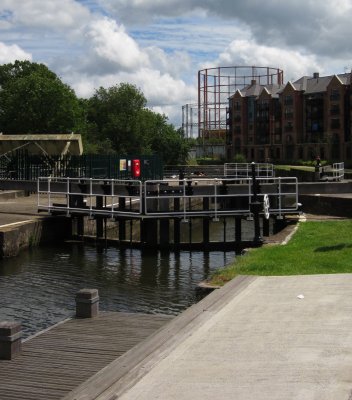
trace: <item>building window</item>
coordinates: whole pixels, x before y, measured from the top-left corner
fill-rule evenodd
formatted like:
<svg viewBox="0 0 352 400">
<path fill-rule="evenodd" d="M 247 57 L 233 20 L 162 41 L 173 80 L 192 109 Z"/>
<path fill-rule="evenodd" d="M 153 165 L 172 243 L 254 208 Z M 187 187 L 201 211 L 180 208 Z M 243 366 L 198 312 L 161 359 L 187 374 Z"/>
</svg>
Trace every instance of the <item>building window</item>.
<svg viewBox="0 0 352 400">
<path fill-rule="evenodd" d="M 293 105 L 293 99 L 292 95 L 287 95 L 289 96 L 285 96 L 284 99 L 284 105 Z"/>
<path fill-rule="evenodd" d="M 288 144 L 292 144 L 293 140 L 291 135 L 287 135 L 286 138 L 286 143 Z"/>
<path fill-rule="evenodd" d="M 234 104 L 234 109 L 236 110 L 240 110 L 241 109 L 241 105 L 239 101 L 235 101 Z"/>
<path fill-rule="evenodd" d="M 333 119 L 331 119 L 331 129 L 339 129 L 340 127 L 340 120 L 335 118 Z"/>
<path fill-rule="evenodd" d="M 339 101 L 340 99 L 340 93 L 338 89 L 331 89 L 330 94 L 330 100 L 333 101 Z"/>
<path fill-rule="evenodd" d="M 285 109 L 284 116 L 285 114 L 285 119 L 292 119 L 293 117 L 293 109 L 290 107 L 286 107 Z"/>
<path fill-rule="evenodd" d="M 332 115 L 339 115 L 340 113 L 340 109 L 339 104 L 334 104 L 331 106 L 330 113 Z"/>
<path fill-rule="evenodd" d="M 291 132 L 293 131 L 293 127 L 292 122 L 288 121 L 285 126 L 284 128 L 285 132 Z"/>
</svg>

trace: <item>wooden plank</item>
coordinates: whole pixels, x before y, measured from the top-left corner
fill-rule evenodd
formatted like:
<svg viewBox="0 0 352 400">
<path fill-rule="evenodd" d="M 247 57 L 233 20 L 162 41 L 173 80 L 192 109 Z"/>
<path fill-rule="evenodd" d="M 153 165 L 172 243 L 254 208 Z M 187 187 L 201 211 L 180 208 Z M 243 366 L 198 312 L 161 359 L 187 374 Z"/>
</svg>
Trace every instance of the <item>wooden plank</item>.
<svg viewBox="0 0 352 400">
<path fill-rule="evenodd" d="M 10 361 L 0 359 L 0 399 L 17 400 L 53 400 L 60 399 L 117 358 L 152 334 L 173 318 L 168 316 L 120 313 L 100 313 L 96 319 L 71 319 L 24 342 L 22 354 Z"/>
</svg>

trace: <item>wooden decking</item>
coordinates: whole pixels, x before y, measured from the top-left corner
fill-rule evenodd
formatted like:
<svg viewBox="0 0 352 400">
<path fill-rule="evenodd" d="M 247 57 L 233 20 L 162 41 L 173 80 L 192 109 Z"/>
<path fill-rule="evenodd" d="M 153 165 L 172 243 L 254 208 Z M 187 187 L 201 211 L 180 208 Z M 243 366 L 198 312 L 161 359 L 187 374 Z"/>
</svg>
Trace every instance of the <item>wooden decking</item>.
<svg viewBox="0 0 352 400">
<path fill-rule="evenodd" d="M 23 343 L 23 353 L 13 360 L 9 361 L 0 360 L 0 400 L 49 400 L 60 399 L 114 360 L 153 333 L 169 321 L 171 317 L 159 315 L 153 315 L 118 313 L 102 313 L 95 319 L 75 319 L 69 320 Z"/>
</svg>

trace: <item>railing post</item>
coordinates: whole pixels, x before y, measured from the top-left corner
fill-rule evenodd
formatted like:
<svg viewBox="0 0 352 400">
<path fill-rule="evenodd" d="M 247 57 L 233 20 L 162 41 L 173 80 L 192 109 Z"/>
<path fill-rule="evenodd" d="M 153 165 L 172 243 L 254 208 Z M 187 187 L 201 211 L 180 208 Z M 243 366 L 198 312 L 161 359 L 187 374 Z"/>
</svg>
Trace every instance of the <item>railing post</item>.
<svg viewBox="0 0 352 400">
<path fill-rule="evenodd" d="M 250 205 L 251 213 L 253 214 L 254 222 L 254 238 L 253 240 L 254 244 L 261 244 L 263 241 L 260 234 L 260 223 L 259 214 L 263 204 L 258 201 L 258 186 L 256 178 L 256 171 L 255 164 L 253 161 L 251 165 L 252 167 L 252 188 L 253 196 L 252 201 Z"/>
<path fill-rule="evenodd" d="M 76 294 L 76 318 L 92 318 L 98 316 L 99 312 L 99 297 L 97 289 L 80 289 Z"/>
<path fill-rule="evenodd" d="M 11 360 L 16 356 L 20 354 L 22 346 L 21 338 L 22 334 L 21 328 L 21 324 L 17 322 L 11 321 L 4 321 L 0 323 L 0 359 L 5 360 Z"/>
</svg>

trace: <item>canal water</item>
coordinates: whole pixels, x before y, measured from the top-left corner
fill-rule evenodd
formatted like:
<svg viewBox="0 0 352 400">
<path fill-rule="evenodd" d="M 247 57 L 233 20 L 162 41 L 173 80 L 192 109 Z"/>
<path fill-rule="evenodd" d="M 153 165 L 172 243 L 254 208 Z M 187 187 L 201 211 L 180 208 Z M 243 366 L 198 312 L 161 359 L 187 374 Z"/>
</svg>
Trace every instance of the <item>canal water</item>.
<svg viewBox="0 0 352 400">
<path fill-rule="evenodd" d="M 191 252 L 183 251 L 178 253 L 166 252 L 159 252 L 153 255 L 143 253 L 137 249 L 99 248 L 85 244 L 71 242 L 55 246 L 35 248 L 23 252 L 16 258 L 0 261 L 0 320 L 16 320 L 22 323 L 25 338 L 73 315 L 75 307 L 74 298 L 77 291 L 83 288 L 95 288 L 99 290 L 101 310 L 152 313 L 161 313 L 175 315 L 196 302 L 195 290 L 196 284 L 205 279 L 215 270 L 233 261 L 235 252 Z"/>
</svg>

